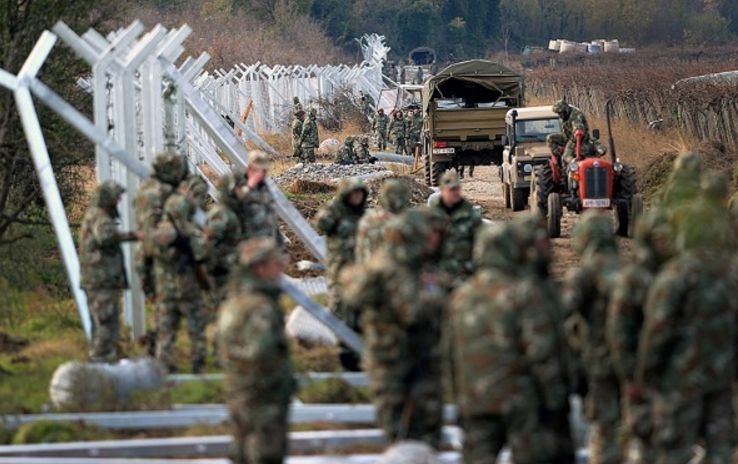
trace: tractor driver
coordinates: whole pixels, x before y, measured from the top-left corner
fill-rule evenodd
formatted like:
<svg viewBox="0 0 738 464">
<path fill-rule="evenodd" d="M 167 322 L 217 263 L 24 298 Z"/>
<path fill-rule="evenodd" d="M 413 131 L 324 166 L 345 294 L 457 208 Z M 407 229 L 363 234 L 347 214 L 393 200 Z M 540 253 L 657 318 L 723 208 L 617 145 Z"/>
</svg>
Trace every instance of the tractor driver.
<svg viewBox="0 0 738 464">
<path fill-rule="evenodd" d="M 577 145 L 580 149 L 581 157 L 587 157 L 593 155 L 592 145 L 586 116 L 577 108 L 570 105 L 564 100 L 558 100 L 552 107 L 552 111 L 558 115 L 561 121 L 562 134 L 566 142 L 563 154 L 564 162 L 568 165 L 577 156 Z"/>
</svg>

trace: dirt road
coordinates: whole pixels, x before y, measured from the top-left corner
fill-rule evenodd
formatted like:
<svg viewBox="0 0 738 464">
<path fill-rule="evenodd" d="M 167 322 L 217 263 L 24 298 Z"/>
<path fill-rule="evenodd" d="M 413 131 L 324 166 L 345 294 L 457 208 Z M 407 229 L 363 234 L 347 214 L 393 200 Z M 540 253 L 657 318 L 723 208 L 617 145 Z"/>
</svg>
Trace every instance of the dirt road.
<svg viewBox="0 0 738 464">
<path fill-rule="evenodd" d="M 525 214 L 529 211 L 513 213 L 511 209 L 505 209 L 501 183 L 499 179 L 497 167 L 491 167 L 476 167 L 474 178 L 463 178 L 463 189 L 466 197 L 483 207 L 484 217 L 493 221 L 510 221 L 517 215 Z M 571 231 L 579 218 L 576 214 L 565 211 L 562 219 L 561 230 L 561 238 L 553 239 L 554 257 L 553 274 L 556 279 L 561 279 L 570 268 L 578 264 L 579 258 L 572 248 Z M 628 257 L 631 253 L 631 244 L 629 239 L 618 239 L 621 249 Z"/>
</svg>

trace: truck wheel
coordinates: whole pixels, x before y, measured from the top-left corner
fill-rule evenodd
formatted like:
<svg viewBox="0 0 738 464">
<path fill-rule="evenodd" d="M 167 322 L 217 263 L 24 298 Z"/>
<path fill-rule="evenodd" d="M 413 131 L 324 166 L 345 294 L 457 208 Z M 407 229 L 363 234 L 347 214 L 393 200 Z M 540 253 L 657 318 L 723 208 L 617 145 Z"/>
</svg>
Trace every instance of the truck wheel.
<svg viewBox="0 0 738 464">
<path fill-rule="evenodd" d="M 505 184 L 503 180 L 502 187 L 502 194 L 504 199 L 505 207 L 505 208 L 510 209 L 511 207 L 510 187 L 506 182 Z"/>
<path fill-rule="evenodd" d="M 508 187 L 510 191 L 510 201 L 512 205 L 512 210 L 516 212 L 521 211 L 525 208 L 526 205 L 525 190 L 516 188 Z"/>
<path fill-rule="evenodd" d="M 632 238 L 635 236 L 636 225 L 642 216 L 644 207 L 643 204 L 643 197 L 639 194 L 634 194 L 630 202 L 630 207 L 628 221 L 628 236 Z"/>
<path fill-rule="evenodd" d="M 431 164 L 429 155 L 424 155 L 423 158 L 423 164 L 424 176 L 426 185 L 431 186 Z"/>
<path fill-rule="evenodd" d="M 535 192 L 535 196 L 531 198 L 531 207 L 535 206 L 541 214 L 546 215 L 548 208 L 549 195 L 553 193 L 554 189 L 553 173 L 550 165 L 546 164 L 536 168 L 534 175 L 534 180 L 533 191 Z"/>
<path fill-rule="evenodd" d="M 547 229 L 550 238 L 558 238 L 561 234 L 561 221 L 562 211 L 560 197 L 558 193 L 550 193 L 547 199 Z"/>
<path fill-rule="evenodd" d="M 440 185 L 440 180 L 443 174 L 448 168 L 450 163 L 446 162 L 430 162 L 431 166 L 431 174 L 430 185 L 434 187 Z"/>
</svg>

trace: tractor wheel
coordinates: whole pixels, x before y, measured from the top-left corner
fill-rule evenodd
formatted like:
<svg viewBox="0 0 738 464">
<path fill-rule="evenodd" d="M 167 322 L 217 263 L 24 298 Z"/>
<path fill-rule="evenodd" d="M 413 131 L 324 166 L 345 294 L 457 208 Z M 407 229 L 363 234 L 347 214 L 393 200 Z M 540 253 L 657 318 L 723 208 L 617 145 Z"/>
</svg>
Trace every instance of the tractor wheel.
<svg viewBox="0 0 738 464">
<path fill-rule="evenodd" d="M 439 186 L 441 177 L 444 173 L 449 167 L 451 163 L 445 162 L 429 162 L 431 167 L 430 172 L 430 185 L 435 187 Z"/>
<path fill-rule="evenodd" d="M 509 209 L 512 207 L 511 203 L 510 188 L 509 184 L 503 182 L 502 185 L 502 194 L 504 199 L 505 207 L 505 208 Z"/>
<path fill-rule="evenodd" d="M 558 193 L 550 193 L 547 199 L 547 228 L 550 239 L 560 237 L 561 233 L 561 221 L 562 211 L 560 197 Z"/>
<path fill-rule="evenodd" d="M 629 202 L 632 197 L 637 193 L 637 180 L 635 168 L 625 164 L 621 173 L 620 174 L 615 194 L 616 199 L 626 200 Z"/>
<path fill-rule="evenodd" d="M 519 189 L 510 187 L 508 187 L 510 191 L 510 202 L 512 206 L 512 210 L 515 212 L 521 211 L 525 209 L 526 203 L 525 192 L 523 189 Z"/>
<path fill-rule="evenodd" d="M 554 191 L 553 173 L 551 167 L 547 164 L 536 168 L 534 175 L 534 180 L 532 183 L 531 208 L 536 208 L 542 215 L 546 215 L 548 208 L 549 195 Z"/>
<path fill-rule="evenodd" d="M 630 203 L 630 207 L 628 221 L 628 236 L 632 238 L 635 236 L 636 225 L 642 216 L 644 208 L 643 203 L 643 197 L 639 194 L 635 194 L 632 198 Z"/>
<path fill-rule="evenodd" d="M 426 185 L 431 186 L 431 164 L 429 154 L 428 156 L 427 154 L 423 156 L 424 179 L 425 178 Z"/>
</svg>

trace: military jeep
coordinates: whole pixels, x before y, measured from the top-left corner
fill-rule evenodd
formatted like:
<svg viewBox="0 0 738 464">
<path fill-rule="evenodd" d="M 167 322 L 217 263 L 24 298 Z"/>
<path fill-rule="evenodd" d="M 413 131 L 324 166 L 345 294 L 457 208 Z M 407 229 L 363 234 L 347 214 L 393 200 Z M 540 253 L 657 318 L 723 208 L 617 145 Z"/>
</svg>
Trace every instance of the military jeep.
<svg viewBox="0 0 738 464">
<path fill-rule="evenodd" d="M 553 113 L 550 106 L 518 108 L 508 111 L 505 118 L 506 128 L 506 134 L 503 140 L 504 148 L 499 173 L 502 185 L 502 192 L 506 207 L 518 211 L 525 209 L 530 192 L 531 178 L 535 168 L 548 163 L 550 158 L 550 150 L 547 145 L 546 138 L 549 134 L 560 133 L 560 121 L 557 115 Z"/>
</svg>

